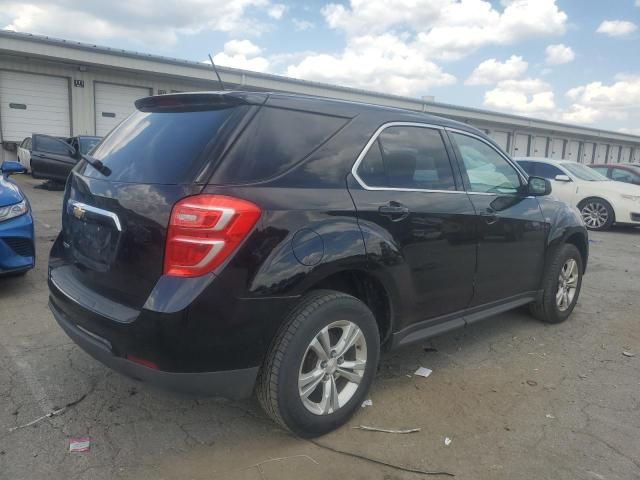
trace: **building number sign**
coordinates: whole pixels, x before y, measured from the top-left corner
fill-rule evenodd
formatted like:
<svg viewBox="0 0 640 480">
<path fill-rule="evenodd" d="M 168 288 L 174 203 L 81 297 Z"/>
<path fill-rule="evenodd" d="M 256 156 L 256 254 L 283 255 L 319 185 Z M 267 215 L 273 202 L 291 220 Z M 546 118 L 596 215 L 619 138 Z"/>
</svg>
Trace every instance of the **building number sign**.
<svg viewBox="0 0 640 480">
<path fill-rule="evenodd" d="M 74 79 L 74 87 L 77 87 L 84 88 L 84 80 L 80 80 Z"/>
</svg>

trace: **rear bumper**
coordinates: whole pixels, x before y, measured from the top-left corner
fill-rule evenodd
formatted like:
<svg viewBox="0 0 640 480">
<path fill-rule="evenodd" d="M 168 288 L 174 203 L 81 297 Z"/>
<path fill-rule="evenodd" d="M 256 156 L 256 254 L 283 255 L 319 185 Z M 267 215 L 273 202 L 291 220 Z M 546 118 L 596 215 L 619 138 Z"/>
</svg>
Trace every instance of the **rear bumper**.
<svg viewBox="0 0 640 480">
<path fill-rule="evenodd" d="M 214 372 L 180 373 L 163 371 L 147 367 L 115 355 L 109 341 L 89 332 L 76 324 L 50 301 L 49 306 L 55 319 L 68 336 L 80 347 L 94 358 L 112 369 L 130 377 L 165 389 L 201 395 L 217 395 L 234 399 L 248 398 L 252 393 L 259 367 Z"/>
</svg>

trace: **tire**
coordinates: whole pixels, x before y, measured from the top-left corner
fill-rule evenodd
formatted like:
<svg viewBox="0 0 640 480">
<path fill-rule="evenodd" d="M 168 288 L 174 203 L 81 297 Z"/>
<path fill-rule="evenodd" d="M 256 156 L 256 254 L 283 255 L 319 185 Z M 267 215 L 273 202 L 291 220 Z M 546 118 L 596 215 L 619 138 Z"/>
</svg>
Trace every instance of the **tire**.
<svg viewBox="0 0 640 480">
<path fill-rule="evenodd" d="M 599 231 L 604 231 L 609 229 L 615 221 L 615 213 L 611 205 L 606 200 L 596 197 L 591 197 L 581 201 L 578 207 L 586 227 L 590 230 Z"/>
<path fill-rule="evenodd" d="M 380 342 L 377 324 L 371 311 L 363 302 L 347 294 L 330 290 L 318 290 L 305 295 L 287 318 L 273 342 L 257 380 L 256 393 L 261 406 L 276 423 L 300 437 L 309 438 L 323 435 L 346 423 L 365 398 L 375 376 L 380 353 Z M 359 329 L 361 335 L 356 335 L 355 345 L 346 350 L 344 356 L 326 357 L 329 361 L 323 361 L 316 351 L 326 352 L 319 341 L 311 346 L 312 341 L 328 337 L 320 337 L 322 330 L 331 326 L 327 331 L 332 352 L 339 351 L 340 341 L 347 332 L 354 333 Z M 342 399 L 338 398 L 338 408 L 334 410 L 330 402 L 323 402 L 323 394 L 328 393 L 335 384 Z M 301 383 L 303 374 L 316 380 L 309 382 L 307 387 L 310 393 L 303 398 Z M 342 371 L 360 376 L 359 383 L 351 382 L 341 375 Z M 350 369 L 346 364 L 354 365 L 365 360 L 364 367 Z M 319 408 L 315 413 L 309 408 Z"/>
<path fill-rule="evenodd" d="M 530 305 L 530 310 L 533 316 L 546 323 L 561 323 L 569 317 L 575 306 L 579 297 L 584 269 L 581 255 L 578 249 L 572 244 L 563 244 L 557 249 L 545 270 L 542 284 L 543 290 L 541 297 L 535 302 Z M 576 276 L 575 281 L 568 279 L 567 284 L 576 286 L 573 294 L 567 293 L 567 297 L 559 301 L 561 282 L 560 275 L 565 271 L 573 259 Z"/>
</svg>

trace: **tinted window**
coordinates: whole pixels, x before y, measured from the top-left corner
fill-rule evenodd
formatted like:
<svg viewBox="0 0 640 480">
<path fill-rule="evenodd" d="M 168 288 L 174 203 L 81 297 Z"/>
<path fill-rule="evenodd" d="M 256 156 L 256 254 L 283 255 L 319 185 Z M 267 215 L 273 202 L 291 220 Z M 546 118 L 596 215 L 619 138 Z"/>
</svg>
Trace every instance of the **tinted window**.
<svg viewBox="0 0 640 480">
<path fill-rule="evenodd" d="M 565 175 L 565 173 L 554 165 L 539 162 L 535 164 L 534 171 L 535 172 L 533 175 L 541 177 L 548 179 L 554 179 L 558 175 Z"/>
<path fill-rule="evenodd" d="M 433 129 L 418 127 L 398 126 L 385 129 L 371 147 L 358 168 L 358 176 L 370 187 L 381 187 L 438 190 L 455 190 L 455 183 L 451 166 L 440 132 Z"/>
<path fill-rule="evenodd" d="M 212 183 L 220 184 L 233 183 L 248 183 L 274 177 L 284 172 L 305 158 L 327 140 L 346 123 L 347 119 L 314 113 L 267 107 L 262 107 L 223 162 L 217 169 L 212 179 Z"/>
<path fill-rule="evenodd" d="M 533 176 L 534 174 L 534 162 L 518 160 L 517 163 L 528 175 Z"/>
<path fill-rule="evenodd" d="M 205 160 L 201 154 L 206 146 L 233 117 L 233 113 L 243 107 L 196 111 L 142 112 L 137 111 L 115 128 L 92 153 L 93 157 L 103 162 L 111 171 L 108 179 L 115 182 L 156 183 L 174 184 L 190 182 L 195 178 Z M 94 178 L 105 178 L 102 174 L 83 162 L 79 168 L 79 172 Z"/>
<path fill-rule="evenodd" d="M 70 155 L 70 151 L 65 145 L 64 140 L 53 138 L 45 137 L 39 135 L 35 137 L 36 141 L 36 146 L 35 150 L 41 152 L 64 155 Z"/>
<path fill-rule="evenodd" d="M 521 185 L 520 178 L 515 168 L 493 148 L 478 139 L 462 134 L 452 133 L 451 135 L 459 150 L 469 181 L 471 191 L 487 193 L 516 193 Z"/>
<path fill-rule="evenodd" d="M 638 181 L 640 177 L 629 171 L 623 169 L 617 168 L 612 168 L 611 178 L 616 181 L 620 181 L 624 182 L 631 183 Z"/>
</svg>

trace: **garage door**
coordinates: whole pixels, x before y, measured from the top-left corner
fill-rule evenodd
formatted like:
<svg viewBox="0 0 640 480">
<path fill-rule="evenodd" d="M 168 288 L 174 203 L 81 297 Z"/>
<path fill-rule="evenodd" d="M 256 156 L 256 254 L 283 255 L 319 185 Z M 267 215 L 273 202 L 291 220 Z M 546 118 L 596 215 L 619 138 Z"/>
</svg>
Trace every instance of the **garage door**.
<svg viewBox="0 0 640 480">
<path fill-rule="evenodd" d="M 509 145 L 509 133 L 500 131 L 493 130 L 489 135 L 503 150 L 508 151 Z"/>
<path fill-rule="evenodd" d="M 578 155 L 579 151 L 580 144 L 578 141 L 572 140 L 568 142 L 567 147 L 565 153 L 565 159 L 568 160 L 575 161 L 579 161 Z"/>
<path fill-rule="evenodd" d="M 618 146 L 611 146 L 609 150 L 607 163 L 618 163 L 620 147 Z"/>
<path fill-rule="evenodd" d="M 607 153 L 607 145 L 605 144 L 598 144 L 596 148 L 596 154 L 595 156 L 594 163 L 606 163 Z"/>
<path fill-rule="evenodd" d="M 565 141 L 563 139 L 553 138 L 551 144 L 551 151 L 549 154 L 550 158 L 557 159 L 563 159 Z"/>
<path fill-rule="evenodd" d="M 58 136 L 71 136 L 71 130 L 69 99 L 69 80 L 65 78 L 16 72 L 0 71 L 0 120 L 2 127 L 2 140 L 7 141 L 14 141 L 19 142 L 35 133 L 39 133 Z"/>
<path fill-rule="evenodd" d="M 95 82 L 95 87 L 96 135 L 101 136 L 105 135 L 118 124 L 130 115 L 135 110 L 134 101 L 152 94 L 149 88 L 117 85 Z"/>
<path fill-rule="evenodd" d="M 521 134 L 515 134 L 515 141 L 513 155 L 515 157 L 526 157 L 528 154 L 529 135 Z"/>
<path fill-rule="evenodd" d="M 530 155 L 533 157 L 546 157 L 548 138 L 540 136 L 536 136 L 533 143 L 533 150 Z"/>
<path fill-rule="evenodd" d="M 633 152 L 632 161 L 632 162 L 636 163 L 640 163 L 640 147 L 636 147 Z"/>
<path fill-rule="evenodd" d="M 621 151 L 620 158 L 620 163 L 626 163 L 630 162 L 631 147 L 623 147 Z"/>
<path fill-rule="evenodd" d="M 593 143 L 587 142 L 583 144 L 582 155 L 582 163 L 588 164 L 593 163 L 593 159 L 594 149 L 595 145 Z"/>
</svg>

